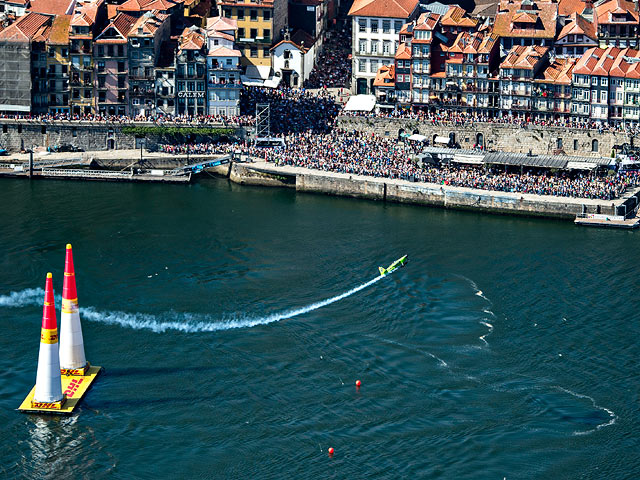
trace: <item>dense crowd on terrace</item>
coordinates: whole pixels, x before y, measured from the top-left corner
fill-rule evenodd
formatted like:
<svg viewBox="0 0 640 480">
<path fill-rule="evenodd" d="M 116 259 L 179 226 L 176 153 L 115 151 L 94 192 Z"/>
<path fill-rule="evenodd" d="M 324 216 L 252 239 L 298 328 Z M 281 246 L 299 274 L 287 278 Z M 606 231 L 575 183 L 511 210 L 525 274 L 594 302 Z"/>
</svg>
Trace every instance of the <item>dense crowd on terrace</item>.
<svg viewBox="0 0 640 480">
<path fill-rule="evenodd" d="M 497 191 L 607 200 L 618 198 L 630 185 L 637 185 L 640 178 L 636 173 L 631 172 L 602 177 L 595 177 L 567 172 L 552 174 L 548 172 L 530 170 L 523 174 L 472 167 L 452 167 L 444 165 L 421 167 L 411 160 L 410 147 L 396 141 L 377 136 L 337 130 L 324 134 L 298 133 L 287 135 L 285 147 L 277 147 L 264 150 L 266 159 L 278 165 L 303 167 L 333 172 L 416 181 Z"/>
<path fill-rule="evenodd" d="M 345 20 L 341 28 L 337 28 L 331 31 L 331 34 L 327 38 L 322 52 L 315 67 L 311 73 L 309 78 L 304 84 L 306 88 L 349 88 L 351 80 L 351 62 L 348 57 L 351 53 L 350 47 L 351 43 L 350 22 Z"/>
</svg>

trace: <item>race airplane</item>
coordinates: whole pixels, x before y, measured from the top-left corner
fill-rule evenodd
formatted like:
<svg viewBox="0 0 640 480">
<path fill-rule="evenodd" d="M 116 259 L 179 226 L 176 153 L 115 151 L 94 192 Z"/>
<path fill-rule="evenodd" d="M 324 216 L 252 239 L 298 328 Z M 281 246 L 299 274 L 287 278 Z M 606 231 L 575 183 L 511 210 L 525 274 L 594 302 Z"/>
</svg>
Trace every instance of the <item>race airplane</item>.
<svg viewBox="0 0 640 480">
<path fill-rule="evenodd" d="M 401 267 L 405 266 L 406 262 L 407 255 L 405 255 L 392 263 L 388 268 L 379 267 L 380 274 L 383 276 L 392 272 Z"/>
</svg>

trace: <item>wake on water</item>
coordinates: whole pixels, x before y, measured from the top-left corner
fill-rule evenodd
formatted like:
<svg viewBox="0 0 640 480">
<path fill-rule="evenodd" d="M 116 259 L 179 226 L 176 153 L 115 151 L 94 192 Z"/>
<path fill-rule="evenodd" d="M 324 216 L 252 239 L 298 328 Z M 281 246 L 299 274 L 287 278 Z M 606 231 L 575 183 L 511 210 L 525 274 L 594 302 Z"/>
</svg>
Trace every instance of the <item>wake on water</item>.
<svg viewBox="0 0 640 480">
<path fill-rule="evenodd" d="M 180 331 L 186 333 L 209 332 L 239 328 L 248 328 L 260 325 L 264 325 L 298 316 L 318 309 L 346 298 L 374 284 L 384 277 L 381 275 L 369 281 L 336 296 L 299 308 L 260 317 L 240 315 L 216 321 L 211 315 L 170 312 L 158 315 L 139 313 L 129 313 L 118 311 L 104 312 L 91 307 L 80 307 L 82 318 L 92 321 L 135 329 L 145 329 L 160 333 L 170 330 Z M 21 307 L 31 305 L 41 305 L 44 299 L 44 290 L 40 288 L 23 290 L 19 292 L 12 292 L 7 295 L 0 295 L 0 307 Z M 56 297 L 56 303 L 60 306 L 60 297 Z M 180 321 L 174 318 L 179 317 Z"/>
</svg>

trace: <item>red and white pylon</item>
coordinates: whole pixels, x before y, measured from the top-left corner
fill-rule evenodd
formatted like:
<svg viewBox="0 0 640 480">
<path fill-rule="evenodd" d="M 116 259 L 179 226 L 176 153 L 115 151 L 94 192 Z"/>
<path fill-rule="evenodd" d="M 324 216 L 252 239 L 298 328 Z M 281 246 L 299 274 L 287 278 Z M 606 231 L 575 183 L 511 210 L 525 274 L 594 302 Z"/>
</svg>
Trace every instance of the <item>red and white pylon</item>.
<svg viewBox="0 0 640 480">
<path fill-rule="evenodd" d="M 37 373 L 35 391 L 32 404 L 36 404 L 43 403 L 47 404 L 56 403 L 62 404 L 65 398 L 62 392 L 62 388 L 58 344 L 58 334 L 54 300 L 54 294 L 52 284 L 52 274 L 48 273 L 46 278 L 45 293 L 41 333 L 41 337 Z"/>
<path fill-rule="evenodd" d="M 66 250 L 65 267 L 63 284 L 62 301 L 61 326 L 60 331 L 60 364 L 63 374 L 72 375 L 84 375 L 89 366 L 86 360 L 83 341 L 83 337 L 78 305 L 73 257 L 71 244 L 66 244 Z"/>
</svg>

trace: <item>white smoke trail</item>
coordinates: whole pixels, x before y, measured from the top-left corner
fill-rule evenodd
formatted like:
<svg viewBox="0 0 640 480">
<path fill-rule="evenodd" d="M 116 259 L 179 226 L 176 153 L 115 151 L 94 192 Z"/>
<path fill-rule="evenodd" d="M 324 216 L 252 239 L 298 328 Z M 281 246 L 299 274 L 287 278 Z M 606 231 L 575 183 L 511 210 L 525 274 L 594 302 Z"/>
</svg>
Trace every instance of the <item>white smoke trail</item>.
<svg viewBox="0 0 640 480">
<path fill-rule="evenodd" d="M 382 279 L 382 275 L 336 296 L 299 308 L 261 317 L 241 316 L 235 316 L 227 319 L 213 320 L 211 316 L 185 313 L 177 313 L 173 312 L 158 315 L 139 313 L 129 313 L 118 311 L 103 312 L 91 307 L 80 307 L 81 318 L 92 321 L 134 329 L 146 329 L 158 333 L 173 330 L 189 333 L 204 332 L 209 332 L 239 328 L 249 328 L 260 325 L 265 325 L 282 320 L 289 319 L 318 309 L 348 297 L 372 285 Z M 20 292 L 12 292 L 8 295 L 0 296 L 0 306 L 11 307 L 17 307 L 41 304 L 44 298 L 44 291 L 40 289 L 27 289 Z M 59 305 L 59 299 L 55 300 Z"/>
</svg>

